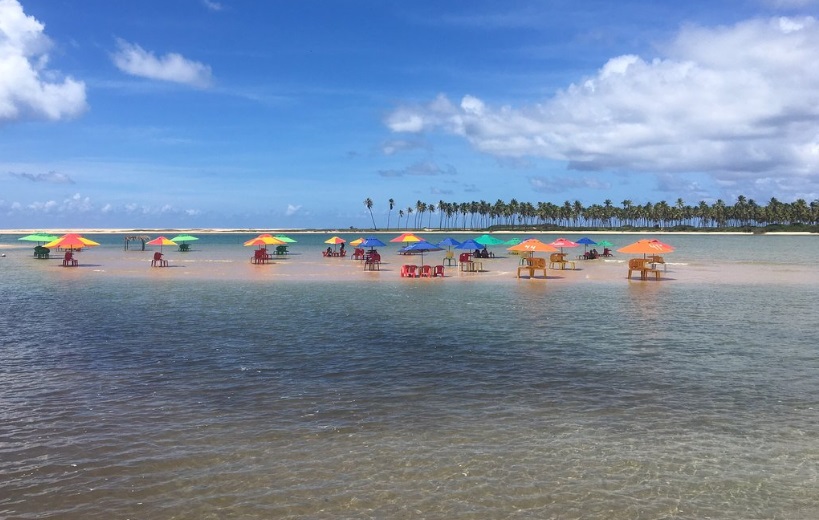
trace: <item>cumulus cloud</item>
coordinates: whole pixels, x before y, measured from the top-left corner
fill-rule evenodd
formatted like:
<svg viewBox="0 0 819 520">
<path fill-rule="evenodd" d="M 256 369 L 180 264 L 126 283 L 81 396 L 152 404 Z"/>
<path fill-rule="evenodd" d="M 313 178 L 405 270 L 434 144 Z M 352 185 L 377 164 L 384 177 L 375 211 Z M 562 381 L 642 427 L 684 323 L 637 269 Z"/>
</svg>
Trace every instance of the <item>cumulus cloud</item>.
<svg viewBox="0 0 819 520">
<path fill-rule="evenodd" d="M 31 202 L 25 209 L 35 213 L 58 214 L 68 214 L 87 213 L 93 210 L 94 206 L 91 201 L 90 197 L 84 196 L 76 192 L 74 195 L 61 201 L 50 200 L 43 202 Z M 17 209 L 23 209 L 21 206 Z"/>
<path fill-rule="evenodd" d="M 588 171 L 705 172 L 717 179 L 802 176 L 819 184 L 819 23 L 813 18 L 751 19 L 733 26 L 711 27 L 685 26 L 664 49 L 662 57 L 648 59 L 634 55 L 614 56 L 593 76 L 568 86 L 551 98 L 530 106 L 491 106 L 474 95 L 465 95 L 458 104 L 441 94 L 426 105 L 396 107 L 384 123 L 394 132 L 442 131 L 463 137 L 477 149 L 499 157 L 541 157 L 566 161 L 571 169 Z"/>
<path fill-rule="evenodd" d="M 137 44 L 132 44 L 121 39 L 117 41 L 118 49 L 112 56 L 114 64 L 123 72 L 135 76 L 184 84 L 200 88 L 207 88 L 211 83 L 212 76 L 210 66 L 188 59 L 177 53 L 169 53 L 163 56 L 157 56 L 153 53 L 145 50 Z"/>
<path fill-rule="evenodd" d="M 72 178 L 66 174 L 50 171 L 52 172 L 35 174 L 27 173 L 16 173 L 12 172 L 11 175 L 18 178 L 25 179 L 35 182 L 41 182 L 55 184 L 75 184 Z"/>
<path fill-rule="evenodd" d="M 287 216 L 291 216 L 295 215 L 299 212 L 302 207 L 302 205 L 300 205 L 288 204 L 285 214 Z"/>
<path fill-rule="evenodd" d="M 31 16 L 27 16 L 18 0 L 0 0 L 0 122 L 32 117 L 56 120 L 77 116 L 86 109 L 85 84 L 70 77 L 62 78 L 58 72 L 47 68 L 49 57 L 46 52 L 52 44 L 44 33 L 44 25 Z"/>
</svg>

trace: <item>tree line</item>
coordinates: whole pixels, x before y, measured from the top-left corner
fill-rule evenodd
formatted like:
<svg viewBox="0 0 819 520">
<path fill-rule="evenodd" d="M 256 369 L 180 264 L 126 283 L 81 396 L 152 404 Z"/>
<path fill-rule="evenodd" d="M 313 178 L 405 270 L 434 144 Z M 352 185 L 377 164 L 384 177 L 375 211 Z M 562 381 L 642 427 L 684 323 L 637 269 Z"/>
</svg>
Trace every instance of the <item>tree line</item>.
<svg viewBox="0 0 819 520">
<path fill-rule="evenodd" d="M 675 230 L 712 230 L 728 228 L 750 229 L 775 227 L 788 228 L 818 227 L 819 223 L 819 199 L 809 203 L 803 199 L 798 199 L 793 202 L 782 202 L 772 197 L 764 206 L 740 194 L 734 204 L 727 204 L 721 199 L 712 204 L 702 201 L 695 205 L 688 205 L 679 197 L 673 205 L 663 201 L 655 203 L 635 204 L 630 200 L 624 200 L 616 207 L 609 198 L 601 204 L 584 205 L 579 201 L 566 201 L 561 205 L 548 202 L 520 202 L 513 198 L 508 202 L 498 199 L 494 204 L 486 201 L 456 202 L 440 201 L 433 203 L 420 201 L 395 211 L 397 219 L 396 229 L 512 229 L 516 228 L 541 229 L 579 228 L 586 229 L 624 229 L 657 228 Z M 387 229 L 391 229 L 391 219 L 397 204 L 391 197 L 388 201 Z M 363 202 L 371 215 L 374 230 L 378 229 L 373 212 L 374 202 L 369 197 Z"/>
</svg>

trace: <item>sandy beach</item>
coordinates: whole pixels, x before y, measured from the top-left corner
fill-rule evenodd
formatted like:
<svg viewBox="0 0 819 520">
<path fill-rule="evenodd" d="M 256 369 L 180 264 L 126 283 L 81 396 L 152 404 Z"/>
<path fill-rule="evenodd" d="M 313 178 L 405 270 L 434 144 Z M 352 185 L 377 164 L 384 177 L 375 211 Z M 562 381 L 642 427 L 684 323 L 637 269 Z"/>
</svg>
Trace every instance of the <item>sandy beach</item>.
<svg viewBox="0 0 819 520">
<path fill-rule="evenodd" d="M 457 266 L 445 266 L 445 278 L 406 279 L 400 277 L 401 265 L 408 264 L 440 265 L 443 261 L 443 252 L 426 253 L 422 259 L 419 255 L 399 255 L 394 243 L 383 249 L 380 271 L 363 270 L 363 262 L 344 258 L 324 258 L 318 246 L 297 244 L 291 248 L 292 254 L 276 257 L 271 263 L 259 265 L 250 262 L 251 248 L 202 245 L 187 253 L 178 252 L 173 247 L 165 249 L 164 255 L 169 267 L 150 267 L 153 249 L 142 251 L 127 251 L 113 247 L 90 248 L 77 254 L 79 266 L 73 269 L 62 267 L 59 253 L 48 260 L 33 260 L 29 254 L 32 244 L 7 242 L 0 249 L 7 256 L 1 260 L 25 262 L 32 269 L 41 270 L 60 277 L 120 277 L 171 280 L 251 280 L 258 283 L 317 280 L 329 283 L 354 281 L 364 283 L 382 282 L 427 284 L 442 283 L 474 283 L 551 285 L 609 283 L 664 285 L 684 283 L 707 284 L 751 283 L 756 284 L 794 284 L 817 283 L 816 268 L 810 265 L 785 264 L 775 267 L 753 262 L 725 262 L 716 256 L 706 261 L 691 258 L 682 250 L 665 256 L 666 264 L 657 266 L 662 271 L 660 280 L 626 280 L 628 255 L 617 254 L 613 257 L 590 260 L 577 259 L 582 250 L 567 251 L 567 258 L 575 262 L 575 269 L 548 269 L 546 278 L 539 272 L 534 279 L 515 277 L 521 258 L 506 251 L 503 246 L 495 248 L 497 258 L 482 259 L 483 270 L 479 272 L 461 272 Z M 548 258 L 548 253 L 535 255 Z"/>
</svg>

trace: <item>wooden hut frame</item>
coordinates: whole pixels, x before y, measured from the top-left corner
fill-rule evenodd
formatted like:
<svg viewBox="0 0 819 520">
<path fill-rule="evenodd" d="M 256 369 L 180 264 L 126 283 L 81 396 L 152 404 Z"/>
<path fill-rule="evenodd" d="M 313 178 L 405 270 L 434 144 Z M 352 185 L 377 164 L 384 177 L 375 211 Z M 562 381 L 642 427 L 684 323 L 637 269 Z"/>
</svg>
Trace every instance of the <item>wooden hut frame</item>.
<svg viewBox="0 0 819 520">
<path fill-rule="evenodd" d="M 134 242 L 139 241 L 141 242 L 141 250 L 145 251 L 146 242 L 150 240 L 150 236 L 146 235 L 130 235 L 125 237 L 125 243 L 124 248 L 127 252 L 127 250 L 131 249 L 130 242 Z"/>
</svg>

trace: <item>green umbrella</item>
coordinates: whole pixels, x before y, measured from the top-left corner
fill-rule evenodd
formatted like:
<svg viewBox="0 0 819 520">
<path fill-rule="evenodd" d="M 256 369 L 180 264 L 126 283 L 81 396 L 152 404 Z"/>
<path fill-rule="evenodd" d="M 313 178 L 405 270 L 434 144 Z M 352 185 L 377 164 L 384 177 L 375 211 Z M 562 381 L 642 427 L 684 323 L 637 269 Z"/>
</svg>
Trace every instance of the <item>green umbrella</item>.
<svg viewBox="0 0 819 520">
<path fill-rule="evenodd" d="M 53 235 L 42 233 L 37 233 L 29 235 L 17 239 L 23 241 L 40 242 L 50 242 L 55 240 L 60 237 Z"/>
<path fill-rule="evenodd" d="M 474 239 L 474 241 L 480 244 L 485 246 L 505 244 L 505 241 L 486 234 Z"/>
<path fill-rule="evenodd" d="M 522 242 L 523 241 L 519 238 L 513 238 L 505 242 L 505 245 L 509 245 L 511 246 L 516 245 Z"/>
<path fill-rule="evenodd" d="M 606 240 L 601 240 L 603 241 L 599 241 L 595 244 L 601 247 L 612 247 L 613 245 L 612 243 Z"/>
<path fill-rule="evenodd" d="M 294 243 L 297 241 L 285 235 L 275 235 L 275 239 L 276 238 L 281 241 L 288 243 Z"/>
<path fill-rule="evenodd" d="M 170 239 L 171 241 L 176 242 L 185 242 L 194 241 L 198 240 L 198 238 L 190 235 L 185 234 L 181 234 L 174 237 Z"/>
</svg>

